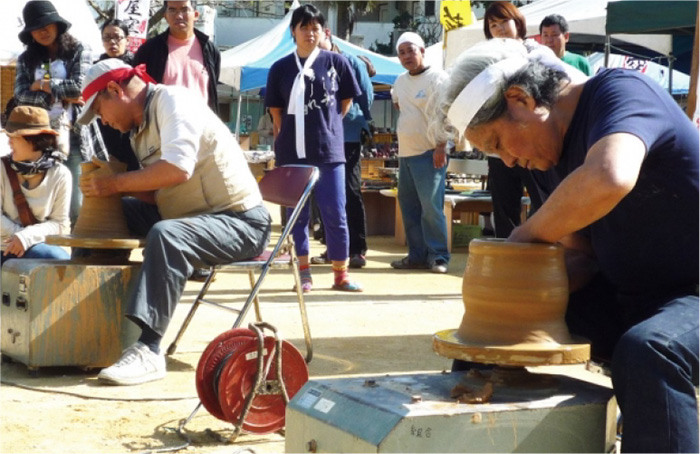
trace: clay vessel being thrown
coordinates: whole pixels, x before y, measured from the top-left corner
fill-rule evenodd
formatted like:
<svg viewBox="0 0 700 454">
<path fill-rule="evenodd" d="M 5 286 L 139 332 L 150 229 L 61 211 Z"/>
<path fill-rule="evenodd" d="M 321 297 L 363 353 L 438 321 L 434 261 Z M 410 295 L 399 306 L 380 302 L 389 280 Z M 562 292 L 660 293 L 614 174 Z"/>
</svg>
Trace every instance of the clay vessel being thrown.
<svg viewBox="0 0 700 454">
<path fill-rule="evenodd" d="M 460 341 L 472 345 L 508 346 L 534 344 L 555 346 L 574 342 L 564 321 L 568 298 L 568 280 L 565 267 L 563 246 L 558 245 L 506 242 L 502 240 L 474 239 L 469 246 L 469 254 L 463 280 L 463 299 L 465 310 L 462 322 L 456 334 Z"/>
<path fill-rule="evenodd" d="M 127 238 L 131 236 L 128 229 L 126 219 L 122 207 L 121 194 L 108 197 L 83 197 L 82 206 L 72 232 L 72 237 L 103 238 Z M 91 162 L 80 163 L 83 176 L 92 172 L 103 174 L 110 174 L 120 173 L 126 171 L 126 165 L 118 161 L 108 161 L 107 166 L 99 167 Z"/>
</svg>

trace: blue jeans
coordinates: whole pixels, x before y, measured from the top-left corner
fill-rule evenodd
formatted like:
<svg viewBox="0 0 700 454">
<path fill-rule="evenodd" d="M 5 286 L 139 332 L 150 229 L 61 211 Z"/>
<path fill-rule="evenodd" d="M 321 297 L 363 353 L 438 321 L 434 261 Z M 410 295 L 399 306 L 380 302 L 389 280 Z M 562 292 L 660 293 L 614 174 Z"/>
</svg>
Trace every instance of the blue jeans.
<svg viewBox="0 0 700 454">
<path fill-rule="evenodd" d="M 699 300 L 697 295 L 685 295 L 671 299 L 647 319 L 635 325 L 622 335 L 614 351 L 612 363 L 612 378 L 614 390 L 624 419 L 623 423 L 622 452 L 698 452 L 698 412 L 695 389 L 698 384 Z"/>
<path fill-rule="evenodd" d="M 439 259 L 448 264 L 450 257 L 447 247 L 447 231 L 444 205 L 446 166 L 439 169 L 435 168 L 433 162 L 433 150 L 429 150 L 421 155 L 399 159 L 398 200 L 401 209 L 408 247 L 408 256 L 411 263 L 431 265 Z"/>
<path fill-rule="evenodd" d="M 53 245 L 49 245 L 45 243 L 38 243 L 26 250 L 24 255 L 20 259 L 28 258 L 29 259 L 45 259 L 66 260 L 70 259 L 70 255 L 65 250 L 59 246 Z M 17 256 L 13 254 L 6 255 L 0 255 L 0 263 L 3 263 L 7 260 L 17 258 Z"/>
<path fill-rule="evenodd" d="M 144 325 L 163 336 L 184 290 L 187 279 L 194 269 L 227 263 L 257 256 L 263 252 L 269 242 L 271 230 L 271 218 L 266 208 L 262 205 L 243 212 L 228 211 L 176 219 L 162 220 L 155 205 L 151 205 L 132 198 L 123 198 L 123 206 L 130 232 L 139 236 L 146 236 L 146 245 L 143 251 L 143 262 L 125 315 L 140 326 Z"/>
<path fill-rule="evenodd" d="M 345 163 L 317 164 L 319 171 L 319 179 L 314 189 L 314 198 L 319 209 L 324 229 L 329 260 L 344 261 L 348 258 L 349 242 L 347 220 L 346 216 Z M 310 215 L 310 204 L 307 200 L 292 230 L 292 234 L 295 244 L 295 250 L 298 256 L 309 256 L 309 238 L 308 227 Z M 291 207 L 287 212 L 288 218 L 292 213 Z"/>
</svg>

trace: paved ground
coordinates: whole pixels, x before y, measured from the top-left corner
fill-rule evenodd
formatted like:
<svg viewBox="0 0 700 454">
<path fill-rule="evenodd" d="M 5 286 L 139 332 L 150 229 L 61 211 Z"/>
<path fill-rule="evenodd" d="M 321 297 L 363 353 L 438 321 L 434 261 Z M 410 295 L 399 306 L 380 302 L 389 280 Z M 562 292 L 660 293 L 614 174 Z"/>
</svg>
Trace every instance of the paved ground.
<svg viewBox="0 0 700 454">
<path fill-rule="evenodd" d="M 3 364 L 0 370 L 3 385 L 0 389 L 1 426 L 0 451 L 4 453 L 136 452 L 176 446 L 182 442 L 170 429 L 193 410 L 197 402 L 194 377 L 200 354 L 212 339 L 231 326 L 233 315 L 208 307 L 201 307 L 175 355 L 168 359 L 168 376 L 163 381 L 127 388 L 99 386 L 94 374 L 68 368 L 42 370 L 40 378 L 29 378 L 23 365 L 12 363 Z M 365 293 L 345 294 L 331 291 L 332 277 L 330 266 L 313 266 L 315 290 L 306 297 L 315 352 L 309 368 L 311 378 L 449 370 L 451 361 L 432 353 L 431 337 L 434 332 L 458 326 L 462 316 L 461 283 L 467 255 L 466 248 L 455 250 L 448 275 L 437 275 L 422 271 L 399 271 L 390 269 L 389 262 L 403 257 L 405 249 L 396 245 L 391 237 L 371 237 L 367 267 L 352 274 L 364 286 Z M 217 420 L 201 410 L 187 428 L 193 443 L 185 452 L 210 453 L 233 452 L 247 447 L 259 453 L 284 451 L 283 435 L 241 436 L 235 446 L 227 446 L 210 434 L 207 429 L 225 436 L 231 435 L 231 425 Z M 291 274 L 272 272 L 261 293 L 263 317 L 303 351 L 304 345 Z M 221 302 L 240 302 L 247 294 L 247 277 L 241 273 L 222 273 L 214 285 L 213 294 Z M 163 344 L 166 348 L 189 308 L 199 286 L 190 282 Z M 588 373 L 578 366 L 554 369 L 609 386 L 605 377 Z M 313 241 L 313 253 L 320 253 L 323 246 Z"/>
</svg>

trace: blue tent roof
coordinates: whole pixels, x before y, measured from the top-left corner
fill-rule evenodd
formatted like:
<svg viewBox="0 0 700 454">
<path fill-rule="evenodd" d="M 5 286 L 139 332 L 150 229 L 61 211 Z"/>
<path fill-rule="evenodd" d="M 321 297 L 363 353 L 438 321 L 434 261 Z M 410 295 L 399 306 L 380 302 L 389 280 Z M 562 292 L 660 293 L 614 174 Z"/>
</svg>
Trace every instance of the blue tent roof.
<svg viewBox="0 0 700 454">
<path fill-rule="evenodd" d="M 274 28 L 264 34 L 237 46 L 222 53 L 221 73 L 220 82 L 231 86 L 241 91 L 257 89 L 265 86 L 269 69 L 274 62 L 291 53 L 296 47 L 289 30 L 293 8 Z M 343 52 L 355 55 L 362 55 L 370 59 L 378 73 L 371 80 L 376 83 L 392 85 L 398 75 L 406 71 L 401 65 L 389 58 L 354 45 L 334 36 L 333 41 Z M 292 8 L 297 7 L 299 3 L 295 2 Z"/>
</svg>

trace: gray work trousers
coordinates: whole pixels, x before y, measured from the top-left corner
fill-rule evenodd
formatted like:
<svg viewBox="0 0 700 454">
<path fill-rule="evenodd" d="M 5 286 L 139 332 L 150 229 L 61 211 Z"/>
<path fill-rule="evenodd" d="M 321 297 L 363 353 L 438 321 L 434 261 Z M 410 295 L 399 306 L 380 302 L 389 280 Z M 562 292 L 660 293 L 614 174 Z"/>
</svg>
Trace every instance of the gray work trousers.
<svg viewBox="0 0 700 454">
<path fill-rule="evenodd" d="M 176 307 L 182 295 L 188 278 L 195 268 L 205 268 L 213 265 L 224 264 L 257 256 L 263 252 L 269 243 L 271 230 L 271 218 L 266 208 L 262 205 L 243 212 L 228 211 L 182 218 L 162 220 L 156 206 L 132 198 L 123 198 L 123 205 L 129 229 L 133 235 L 146 236 L 146 245 L 143 251 L 143 263 L 125 315 L 141 327 L 146 325 L 163 337 Z"/>
</svg>

